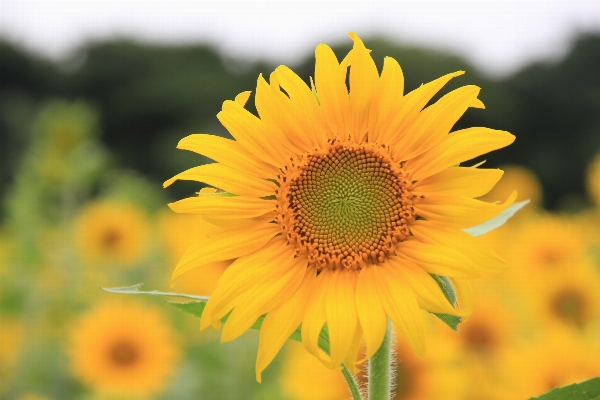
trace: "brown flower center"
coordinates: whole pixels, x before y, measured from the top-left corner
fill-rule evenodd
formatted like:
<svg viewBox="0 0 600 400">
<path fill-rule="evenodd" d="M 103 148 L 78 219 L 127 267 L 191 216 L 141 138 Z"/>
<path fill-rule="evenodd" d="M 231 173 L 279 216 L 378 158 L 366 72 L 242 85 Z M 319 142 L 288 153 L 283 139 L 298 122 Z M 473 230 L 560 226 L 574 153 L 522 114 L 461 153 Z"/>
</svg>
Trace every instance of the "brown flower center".
<svg viewBox="0 0 600 400">
<path fill-rule="evenodd" d="M 292 165 L 279 176 L 280 188 L 277 192 L 279 214 L 277 220 L 289 243 L 295 245 L 298 254 L 306 254 L 310 263 L 320 268 L 339 268 L 358 269 L 370 263 L 381 263 L 395 249 L 395 245 L 409 236 L 408 223 L 414 219 L 414 210 L 412 206 L 412 196 L 407 189 L 408 183 L 400 164 L 393 162 L 385 148 L 374 144 L 351 144 L 333 140 L 324 149 L 306 154 L 299 160 L 292 160 Z"/>
<path fill-rule="evenodd" d="M 555 293 L 551 301 L 550 305 L 552 313 L 557 317 L 562 320 L 571 322 L 577 325 L 584 325 L 587 319 L 587 300 L 577 288 L 566 288 L 556 293 Z"/>
<path fill-rule="evenodd" d="M 112 363 L 117 366 L 122 367 L 126 367 L 130 366 L 136 362 L 139 358 L 139 352 L 138 348 L 128 341 L 124 340 L 116 343 L 109 349 L 109 358 Z"/>
</svg>

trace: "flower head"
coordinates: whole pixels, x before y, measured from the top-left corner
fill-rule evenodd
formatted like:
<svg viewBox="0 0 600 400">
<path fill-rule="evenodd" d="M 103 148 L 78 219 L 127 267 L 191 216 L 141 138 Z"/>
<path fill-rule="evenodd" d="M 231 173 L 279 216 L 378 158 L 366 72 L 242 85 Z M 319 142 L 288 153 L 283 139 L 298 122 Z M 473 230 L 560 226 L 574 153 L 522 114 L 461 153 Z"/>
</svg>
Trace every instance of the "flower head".
<svg viewBox="0 0 600 400">
<path fill-rule="evenodd" d="M 169 205 L 174 211 L 202 215 L 206 221 L 228 229 L 197 242 L 182 256 L 171 279 L 219 260 L 233 260 L 220 279 L 201 317 L 202 329 L 230 314 L 221 334 L 224 341 L 235 339 L 251 327 L 258 317 L 266 314 L 260 333 L 257 379 L 295 329 L 302 324 L 302 339 L 306 349 L 330 368 L 338 368 L 342 362 L 354 369 L 361 340 L 366 339 L 366 360 L 378 350 L 386 331 L 388 316 L 418 354 L 424 354 L 422 309 L 438 313 L 465 316 L 471 312 L 469 279 L 504 269 L 504 263 L 495 254 L 460 229 L 481 223 L 501 212 L 515 200 L 515 192 L 502 204 L 491 204 L 473 199 L 487 193 L 502 176 L 502 170 L 457 166 L 461 163 L 512 143 L 513 134 L 481 127 L 448 132 L 469 107 L 483 108 L 476 86 L 464 86 L 449 93 L 427 107 L 436 92 L 462 71 L 446 75 L 405 95 L 403 74 L 396 60 L 386 57 L 381 75 L 363 42 L 353 32 L 354 47 L 340 64 L 331 48 L 321 43 L 316 50 L 315 80 L 310 87 L 290 69 L 281 65 L 270 76 L 269 83 L 260 75 L 254 97 L 259 118 L 243 108 L 251 92 L 240 93 L 234 101 L 225 101 L 218 118 L 235 140 L 202 134 L 188 136 L 179 143 L 179 148 L 198 152 L 217 162 L 186 170 L 164 183 L 166 187 L 178 179 L 200 181 L 221 191 L 194 196 Z M 459 305 L 449 303 L 432 274 L 447 276 L 457 292 Z M 318 348 L 319 334 L 326 325 L 332 345 L 329 356 Z"/>
<path fill-rule="evenodd" d="M 105 200 L 93 203 L 87 206 L 78 217 L 75 226 L 76 244 L 83 259 L 95 262 L 115 263 L 124 267 L 130 267 L 140 260 L 146 249 L 146 241 L 148 234 L 147 225 L 144 214 L 141 210 L 130 204 Z"/>
<path fill-rule="evenodd" d="M 75 375 L 99 393 L 131 397 L 136 396 L 146 396 L 160 391 L 173 371 L 178 351 L 173 342 L 173 335 L 166 321 L 153 309 L 138 303 L 108 303 L 97 307 L 84 316 L 72 332 L 69 350 L 72 360 L 72 370 Z"/>
</svg>

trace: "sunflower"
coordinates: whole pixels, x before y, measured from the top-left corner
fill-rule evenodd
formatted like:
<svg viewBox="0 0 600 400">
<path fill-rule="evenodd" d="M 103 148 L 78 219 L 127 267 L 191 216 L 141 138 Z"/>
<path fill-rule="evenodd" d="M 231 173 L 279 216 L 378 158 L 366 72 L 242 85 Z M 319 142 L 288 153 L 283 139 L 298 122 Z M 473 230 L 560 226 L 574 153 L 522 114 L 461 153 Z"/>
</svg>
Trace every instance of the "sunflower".
<svg viewBox="0 0 600 400">
<path fill-rule="evenodd" d="M 321 43 L 316 50 L 315 80 L 311 88 L 289 68 L 280 65 L 270 76 L 269 82 L 259 75 L 255 97 L 258 118 L 244 108 L 251 92 L 243 92 L 232 101 L 226 101 L 217 117 L 235 140 L 204 134 L 193 134 L 180 141 L 178 148 L 195 151 L 217 162 L 186 170 L 165 182 L 165 187 L 180 179 L 199 181 L 220 190 L 211 194 L 201 194 L 169 204 L 173 211 L 202 215 L 209 223 L 229 229 L 193 244 L 183 256 L 172 275 L 172 282 L 189 271 L 219 260 L 234 260 L 221 277 L 201 317 L 202 329 L 230 314 L 222 332 L 222 341 L 233 340 L 248 330 L 257 318 L 266 314 L 261 330 L 257 366 L 257 379 L 296 327 L 302 326 L 302 339 L 306 349 L 330 368 L 339 368 L 342 362 L 355 369 L 357 351 L 364 336 L 367 347 L 365 361 L 377 351 L 385 335 L 388 317 L 420 356 L 425 350 L 421 309 L 441 313 L 463 316 L 471 312 L 469 279 L 504 269 L 504 261 L 460 229 L 487 221 L 515 202 L 515 192 L 502 204 L 490 204 L 474 199 L 487 193 L 503 175 L 501 170 L 457 166 L 461 163 L 514 142 L 513 134 L 481 127 L 448 132 L 469 107 L 482 108 L 478 86 L 465 86 L 450 92 L 427 107 L 433 97 L 446 83 L 464 72 L 450 73 L 403 96 L 404 80 L 399 64 L 392 58 L 385 58 L 381 75 L 363 42 L 352 32 L 353 48 L 340 64 L 331 48 Z M 456 288 L 461 308 L 449 303 L 431 274 L 448 276 Z M 329 356 L 319 350 L 318 336 L 326 325 L 332 346 Z"/>
<path fill-rule="evenodd" d="M 594 157 L 590 163 L 587 168 L 586 175 L 586 185 L 587 191 L 590 197 L 597 206 L 600 206 L 600 151 Z"/>
<path fill-rule="evenodd" d="M 544 331 L 544 336 L 538 338 L 532 343 L 512 349 L 504 358 L 503 364 L 504 378 L 504 399 L 523 399 L 541 395 L 555 388 L 581 382 L 595 377 L 600 376 L 600 349 L 594 335 L 583 335 L 558 329 Z"/>
<path fill-rule="evenodd" d="M 530 286 L 530 290 L 526 291 L 528 302 L 532 308 L 533 314 L 542 327 L 552 328 L 561 327 L 570 327 L 578 329 L 586 328 L 600 321 L 600 293 L 597 288 L 600 283 L 600 279 L 597 273 L 591 265 L 582 263 L 568 266 L 569 268 L 536 278 L 536 283 Z"/>
<path fill-rule="evenodd" d="M 151 395 L 160 391 L 173 371 L 178 353 L 168 321 L 164 320 L 160 314 L 147 306 L 136 303 L 106 303 L 95 308 L 83 317 L 71 334 L 69 350 L 72 360 L 72 373 L 98 392 L 113 395 L 130 397 Z"/>
<path fill-rule="evenodd" d="M 82 258 L 93 262 L 114 263 L 124 267 L 130 267 L 140 260 L 145 251 L 148 234 L 147 224 L 143 211 L 131 204 L 107 200 L 103 200 L 87 205 L 78 217 L 75 224 L 76 245 Z"/>
</svg>

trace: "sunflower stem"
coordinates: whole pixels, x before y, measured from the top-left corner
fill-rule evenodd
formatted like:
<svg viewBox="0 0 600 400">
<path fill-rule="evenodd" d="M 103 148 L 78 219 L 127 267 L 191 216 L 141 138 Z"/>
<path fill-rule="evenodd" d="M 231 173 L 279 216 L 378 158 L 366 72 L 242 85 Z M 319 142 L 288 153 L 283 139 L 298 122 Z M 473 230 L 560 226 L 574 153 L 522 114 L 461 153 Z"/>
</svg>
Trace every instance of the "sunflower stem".
<svg viewBox="0 0 600 400">
<path fill-rule="evenodd" d="M 388 319 L 388 324 L 386 334 L 380 347 L 376 353 L 370 358 L 368 368 L 368 400 L 390 400 L 391 396 L 392 380 L 391 366 L 392 362 L 392 328 L 391 323 Z"/>
<path fill-rule="evenodd" d="M 345 364 L 342 364 L 342 372 L 343 376 L 347 383 L 352 396 L 352 400 L 363 400 L 361 396 L 359 387 L 352 374 Z"/>
</svg>

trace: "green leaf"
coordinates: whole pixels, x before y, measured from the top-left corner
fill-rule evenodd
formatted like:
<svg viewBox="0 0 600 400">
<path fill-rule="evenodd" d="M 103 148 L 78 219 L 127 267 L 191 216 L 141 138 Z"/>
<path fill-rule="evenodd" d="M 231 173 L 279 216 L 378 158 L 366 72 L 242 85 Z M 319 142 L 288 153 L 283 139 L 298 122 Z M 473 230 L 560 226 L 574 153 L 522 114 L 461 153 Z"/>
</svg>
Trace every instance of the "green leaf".
<svg viewBox="0 0 600 400">
<path fill-rule="evenodd" d="M 456 293 L 452 284 L 448 278 L 444 276 L 434 275 L 436 274 L 430 274 L 434 279 L 442 291 L 446 298 L 455 309 L 459 305 L 457 300 Z M 458 331 L 458 324 L 462 322 L 461 317 L 444 314 L 440 314 L 432 312 L 430 313 L 434 315 L 455 331 Z"/>
<path fill-rule="evenodd" d="M 155 290 L 151 291 L 140 291 L 139 289 L 144 283 L 139 283 L 134 285 L 126 287 L 106 288 L 101 287 L 101 289 L 107 292 L 119 294 L 136 294 L 151 295 L 173 297 L 177 297 L 193 299 L 203 301 L 208 301 L 208 296 L 199 296 L 186 294 L 163 292 Z"/>
<path fill-rule="evenodd" d="M 555 389 L 539 397 L 529 399 L 531 400 L 600 400 L 600 376 L 586 381 Z"/>
<path fill-rule="evenodd" d="M 433 274 L 430 274 L 434 279 L 439 286 L 447 300 L 449 301 L 452 306 L 456 308 L 458 304 L 456 294 L 454 289 L 450 281 L 447 277 Z"/>
<path fill-rule="evenodd" d="M 455 331 L 459 331 L 458 326 L 462 321 L 462 317 L 454 316 L 446 314 L 440 314 L 431 312 L 431 314 L 435 315 L 437 317 L 447 325 L 453 330 Z"/>
<path fill-rule="evenodd" d="M 526 205 L 530 203 L 530 200 L 523 201 L 514 203 L 498 215 L 483 223 L 473 227 L 462 229 L 466 232 L 473 236 L 480 236 L 503 225 L 509 219 L 516 214 L 516 212 L 523 208 Z"/>
</svg>

